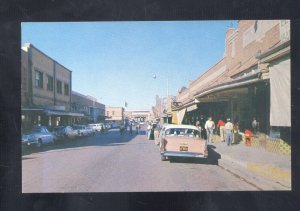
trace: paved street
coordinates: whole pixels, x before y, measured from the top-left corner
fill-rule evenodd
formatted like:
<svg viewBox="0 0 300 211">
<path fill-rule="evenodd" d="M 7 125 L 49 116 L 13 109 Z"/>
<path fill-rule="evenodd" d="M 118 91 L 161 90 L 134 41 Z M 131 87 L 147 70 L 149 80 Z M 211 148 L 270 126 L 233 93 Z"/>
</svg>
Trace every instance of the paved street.
<svg viewBox="0 0 300 211">
<path fill-rule="evenodd" d="M 258 190 L 256 187 L 218 166 L 218 159 L 220 156 L 211 148 L 209 152 L 210 156 L 208 160 L 186 159 L 177 159 L 164 162 L 160 160 L 160 154 L 157 146 L 155 146 L 153 141 L 147 140 L 145 131 L 141 131 L 139 135 L 133 134 L 120 135 L 118 130 L 114 129 L 104 134 L 100 134 L 71 141 L 58 143 L 52 146 L 44 146 L 43 149 L 35 149 L 23 151 L 22 162 L 22 192 L 128 192 L 132 191 L 137 192 L 166 191 L 225 191 Z"/>
</svg>

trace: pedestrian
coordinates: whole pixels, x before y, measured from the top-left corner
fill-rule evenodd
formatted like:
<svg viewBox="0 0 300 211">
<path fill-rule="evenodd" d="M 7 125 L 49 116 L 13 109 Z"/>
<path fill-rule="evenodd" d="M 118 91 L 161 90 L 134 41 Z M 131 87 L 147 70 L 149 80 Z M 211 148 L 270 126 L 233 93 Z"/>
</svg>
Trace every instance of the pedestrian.
<svg viewBox="0 0 300 211">
<path fill-rule="evenodd" d="M 104 125 L 102 123 L 101 128 L 100 130 L 103 135 L 104 131 Z"/>
<path fill-rule="evenodd" d="M 200 116 L 200 120 L 201 134 L 201 138 L 206 139 L 207 138 L 206 131 L 204 125 L 205 127 L 205 119 L 203 115 Z"/>
<path fill-rule="evenodd" d="M 239 130 L 239 122 L 236 120 L 235 119 L 233 126 L 233 142 L 231 143 L 238 144 L 238 140 Z"/>
<path fill-rule="evenodd" d="M 219 127 L 220 137 L 221 142 L 225 142 L 225 123 L 222 118 L 218 121 L 217 126 L 218 129 Z"/>
<path fill-rule="evenodd" d="M 200 121 L 196 121 L 196 127 L 199 129 L 200 133 L 200 137 L 203 137 L 201 136 L 202 128 L 200 124 Z"/>
<path fill-rule="evenodd" d="M 137 122 L 136 127 L 136 134 L 139 134 L 139 124 Z"/>
<path fill-rule="evenodd" d="M 233 124 L 231 122 L 230 118 L 227 118 L 227 121 L 225 125 L 226 136 L 225 139 L 226 137 L 226 142 L 228 146 L 231 145 L 233 137 L 232 138 Z"/>
<path fill-rule="evenodd" d="M 212 117 L 209 117 L 205 124 L 205 127 L 207 135 L 207 140 L 209 144 L 209 142 L 213 143 L 213 131 L 215 128 L 215 124 L 212 119 Z"/>
<path fill-rule="evenodd" d="M 130 123 L 129 125 L 129 129 L 131 136 L 132 134 L 132 123 Z"/>
<path fill-rule="evenodd" d="M 123 135 L 125 129 L 123 125 L 121 125 L 120 128 L 120 134 Z"/>
<path fill-rule="evenodd" d="M 257 134 L 259 126 L 259 122 L 257 121 L 255 117 L 253 117 L 253 120 L 251 126 L 252 124 L 252 127 L 254 134 Z"/>
<path fill-rule="evenodd" d="M 151 131 L 152 127 L 150 122 L 147 127 L 147 135 L 149 141 L 150 139 Z"/>
</svg>

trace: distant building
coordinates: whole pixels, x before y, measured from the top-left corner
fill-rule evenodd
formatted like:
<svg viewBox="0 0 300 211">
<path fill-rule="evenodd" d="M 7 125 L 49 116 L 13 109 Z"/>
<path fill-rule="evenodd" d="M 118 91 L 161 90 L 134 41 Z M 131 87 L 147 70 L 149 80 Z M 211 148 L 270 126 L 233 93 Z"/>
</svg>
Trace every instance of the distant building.
<svg viewBox="0 0 300 211">
<path fill-rule="evenodd" d="M 148 110 L 129 110 L 125 111 L 125 117 L 130 120 L 134 120 L 136 122 L 141 122 L 143 123 L 149 121 L 150 119 L 151 112 Z"/>
<path fill-rule="evenodd" d="M 124 123 L 125 120 L 124 109 L 123 107 L 106 107 L 105 110 L 106 119 L 107 121 L 111 121 L 116 123 L 119 124 Z"/>
<path fill-rule="evenodd" d="M 72 71 L 68 69 L 42 52 L 30 43 L 26 43 L 21 50 L 21 97 L 22 129 L 26 130 L 30 128 L 34 125 L 42 125 L 52 127 L 63 124 L 72 124 L 72 117 L 80 117 L 82 114 L 71 112 L 71 101 L 72 79 Z"/>
<path fill-rule="evenodd" d="M 162 123 L 171 123 L 172 121 L 172 103 L 176 101 L 176 97 L 174 96 L 169 95 L 167 99 L 167 97 L 159 97 L 157 94 L 156 96 L 156 102 L 155 106 L 152 110 L 153 114 L 155 119 L 159 119 L 161 122 Z"/>
<path fill-rule="evenodd" d="M 96 98 L 93 97 L 88 95 L 84 95 L 74 91 L 72 91 L 72 95 L 71 110 L 74 112 L 83 113 L 84 115 L 85 116 L 76 118 L 75 122 L 80 123 L 92 123 L 101 122 L 105 120 L 105 105 L 98 102 Z"/>
</svg>

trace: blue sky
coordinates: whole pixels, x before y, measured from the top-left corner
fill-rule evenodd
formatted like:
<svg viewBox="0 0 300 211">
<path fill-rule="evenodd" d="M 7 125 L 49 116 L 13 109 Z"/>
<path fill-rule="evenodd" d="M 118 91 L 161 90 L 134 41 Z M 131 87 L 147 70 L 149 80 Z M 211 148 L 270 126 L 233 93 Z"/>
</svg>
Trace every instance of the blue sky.
<svg viewBox="0 0 300 211">
<path fill-rule="evenodd" d="M 127 110 L 142 109 L 150 109 L 155 103 L 155 95 L 166 96 L 167 92 L 166 77 L 169 81 L 169 94 L 176 95 L 178 90 L 183 86 L 188 86 L 189 81 L 195 79 L 223 57 L 225 44 L 225 33 L 231 22 L 235 28 L 238 21 L 137 21 L 136 22 L 52 22 L 34 23 L 30 22 L 22 23 L 22 44 L 29 42 L 49 56 L 72 71 L 72 89 L 83 94 L 96 97 L 98 101 L 108 106 L 124 106 L 124 101 L 128 103 Z M 157 76 L 154 80 L 153 74 Z"/>
</svg>

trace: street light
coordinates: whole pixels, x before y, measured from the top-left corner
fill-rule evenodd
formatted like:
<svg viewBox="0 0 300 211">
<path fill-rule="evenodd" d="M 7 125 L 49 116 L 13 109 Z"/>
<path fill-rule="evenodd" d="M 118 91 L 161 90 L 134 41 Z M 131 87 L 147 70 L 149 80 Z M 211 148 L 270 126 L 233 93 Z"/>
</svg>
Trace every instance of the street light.
<svg viewBox="0 0 300 211">
<path fill-rule="evenodd" d="M 167 98 L 166 106 L 167 122 L 166 122 L 168 125 L 168 103 L 169 99 L 168 101 L 169 89 L 169 79 L 166 77 L 165 76 L 167 87 L 167 91 L 166 100 Z M 157 77 L 155 73 L 153 76 L 153 79 L 157 79 L 155 78 Z M 162 109 L 160 109 L 160 113 L 162 113 L 162 110 L 161 112 Z"/>
</svg>

